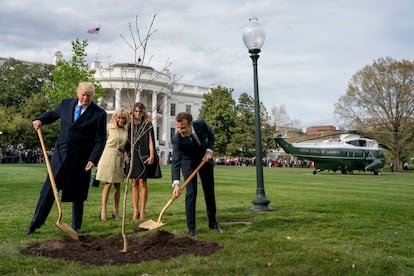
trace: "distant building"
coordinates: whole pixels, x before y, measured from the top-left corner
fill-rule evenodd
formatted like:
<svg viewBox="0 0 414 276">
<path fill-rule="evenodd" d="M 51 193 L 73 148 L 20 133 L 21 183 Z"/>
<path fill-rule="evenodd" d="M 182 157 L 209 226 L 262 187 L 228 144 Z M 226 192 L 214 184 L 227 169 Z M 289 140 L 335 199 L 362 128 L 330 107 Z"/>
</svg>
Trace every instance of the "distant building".
<svg viewBox="0 0 414 276">
<path fill-rule="evenodd" d="M 327 125 L 323 126 L 313 126 L 306 128 L 306 135 L 309 136 L 321 136 L 333 134 L 336 132 L 337 132 L 338 128 L 334 126 L 330 125 Z"/>
</svg>

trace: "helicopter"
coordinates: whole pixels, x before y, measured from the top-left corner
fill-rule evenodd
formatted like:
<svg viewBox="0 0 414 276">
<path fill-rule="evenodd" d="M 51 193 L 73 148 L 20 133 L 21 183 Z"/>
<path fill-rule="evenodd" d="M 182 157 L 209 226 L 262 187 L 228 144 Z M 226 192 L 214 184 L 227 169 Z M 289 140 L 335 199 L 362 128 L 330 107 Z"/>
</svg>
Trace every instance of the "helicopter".
<svg viewBox="0 0 414 276">
<path fill-rule="evenodd" d="M 309 160 L 314 162 L 314 168 L 313 175 L 324 170 L 341 171 L 342 174 L 351 174 L 354 170 L 365 171 L 372 171 L 374 175 L 380 175 L 380 170 L 385 164 L 385 160 L 383 152 L 376 141 L 354 134 L 342 134 L 338 137 L 320 141 L 313 141 L 292 143 L 288 143 L 282 135 L 277 133 L 272 136 L 278 145 L 287 153 L 304 160 Z"/>
</svg>

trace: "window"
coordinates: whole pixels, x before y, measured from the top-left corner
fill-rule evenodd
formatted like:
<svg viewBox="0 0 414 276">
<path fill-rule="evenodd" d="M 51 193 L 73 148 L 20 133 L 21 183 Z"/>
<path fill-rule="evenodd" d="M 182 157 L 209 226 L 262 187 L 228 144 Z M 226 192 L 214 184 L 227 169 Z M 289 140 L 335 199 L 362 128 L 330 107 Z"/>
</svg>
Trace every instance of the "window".
<svg viewBox="0 0 414 276">
<path fill-rule="evenodd" d="M 176 104 L 175 103 L 171 103 L 170 117 L 171 116 L 176 116 Z"/>
<path fill-rule="evenodd" d="M 170 131 L 170 142 L 175 134 L 176 130 L 175 128 L 171 128 Z"/>
<path fill-rule="evenodd" d="M 187 112 L 191 113 L 191 105 L 186 105 L 186 112 Z"/>
<path fill-rule="evenodd" d="M 366 140 L 358 139 L 360 140 L 354 140 L 348 141 L 345 143 L 347 143 L 354 146 L 366 147 Z"/>
</svg>

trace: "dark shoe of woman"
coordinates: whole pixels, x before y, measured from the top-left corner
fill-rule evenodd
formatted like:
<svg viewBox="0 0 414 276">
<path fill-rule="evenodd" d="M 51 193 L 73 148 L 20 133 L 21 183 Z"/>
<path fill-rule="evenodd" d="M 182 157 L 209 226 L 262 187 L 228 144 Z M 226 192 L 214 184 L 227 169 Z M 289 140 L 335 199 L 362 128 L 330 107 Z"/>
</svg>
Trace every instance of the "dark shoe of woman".
<svg viewBox="0 0 414 276">
<path fill-rule="evenodd" d="M 112 218 L 116 220 L 119 220 L 119 216 L 116 216 L 115 212 L 112 212 Z"/>
</svg>

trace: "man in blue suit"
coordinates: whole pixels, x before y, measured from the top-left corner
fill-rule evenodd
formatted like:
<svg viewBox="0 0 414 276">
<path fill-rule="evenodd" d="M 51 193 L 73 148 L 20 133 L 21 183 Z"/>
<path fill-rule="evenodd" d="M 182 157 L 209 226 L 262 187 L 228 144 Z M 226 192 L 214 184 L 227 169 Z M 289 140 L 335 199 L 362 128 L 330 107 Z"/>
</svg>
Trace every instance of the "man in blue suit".
<svg viewBox="0 0 414 276">
<path fill-rule="evenodd" d="M 192 115 L 187 112 L 182 112 L 176 115 L 176 128 L 177 132 L 172 139 L 173 149 L 171 170 L 173 183 L 173 195 L 176 197 L 180 196 L 180 190 L 179 186 L 180 180 L 180 169 L 185 179 L 186 179 L 200 163 L 203 159 L 208 160 L 199 171 L 199 175 L 201 179 L 209 224 L 209 228 L 221 233 L 223 231 L 216 220 L 216 205 L 214 187 L 213 156 L 214 134 L 210 127 L 202 120 L 193 121 Z M 188 233 L 191 237 L 195 235 L 196 223 L 196 208 L 197 186 L 197 177 L 194 177 L 186 187 L 186 193 L 185 202 Z"/>
<path fill-rule="evenodd" d="M 61 197 L 62 202 L 72 202 L 72 228 L 79 233 L 82 223 L 84 203 L 88 196 L 89 184 L 91 169 L 97 164 L 102 153 L 106 142 L 106 112 L 102 109 L 92 102 L 95 93 L 95 89 L 93 84 L 89 82 L 80 82 L 77 88 L 77 99 L 65 99 L 54 109 L 39 116 L 32 122 L 33 126 L 36 130 L 44 125 L 51 124 L 60 118 L 60 129 L 51 160 L 51 166 L 56 181 L 57 189 L 62 192 Z M 40 197 L 37 204 L 34 215 L 28 227 L 24 233 L 30 235 L 43 225 L 49 214 L 54 202 L 54 197 L 49 177 L 48 175 L 40 193 Z"/>
</svg>

